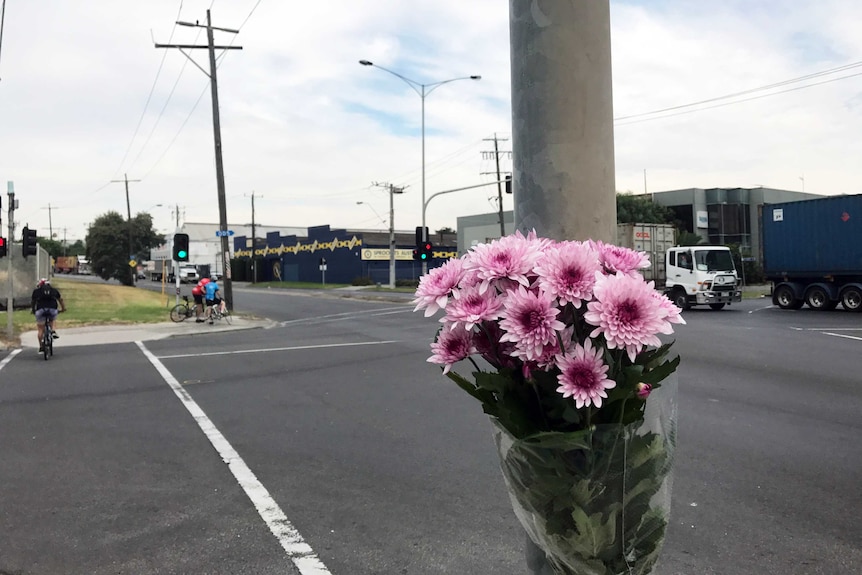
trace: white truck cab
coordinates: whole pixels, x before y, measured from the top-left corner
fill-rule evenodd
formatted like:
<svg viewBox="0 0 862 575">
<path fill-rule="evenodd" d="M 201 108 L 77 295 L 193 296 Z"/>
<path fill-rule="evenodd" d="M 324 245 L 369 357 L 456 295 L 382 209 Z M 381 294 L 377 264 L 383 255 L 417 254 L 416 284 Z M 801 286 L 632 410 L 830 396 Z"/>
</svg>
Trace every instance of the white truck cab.
<svg viewBox="0 0 862 575">
<path fill-rule="evenodd" d="M 666 277 L 665 292 L 676 305 L 684 310 L 694 305 L 709 305 L 712 309 L 719 310 L 732 303 L 741 301 L 741 292 L 740 285 L 730 249 L 725 246 L 681 246 L 668 249 L 666 253 Z"/>
</svg>

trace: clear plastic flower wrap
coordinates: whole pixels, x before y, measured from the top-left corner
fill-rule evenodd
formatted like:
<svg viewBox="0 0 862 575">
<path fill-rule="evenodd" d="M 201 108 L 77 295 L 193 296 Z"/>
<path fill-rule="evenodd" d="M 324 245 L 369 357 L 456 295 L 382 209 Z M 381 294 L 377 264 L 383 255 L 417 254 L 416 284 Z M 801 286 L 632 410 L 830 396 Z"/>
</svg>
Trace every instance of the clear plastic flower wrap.
<svg viewBox="0 0 862 575">
<path fill-rule="evenodd" d="M 643 421 L 627 425 L 605 424 L 578 432 L 546 434 L 538 440 L 517 440 L 492 417 L 493 432 L 503 474 L 515 513 L 531 540 L 545 553 L 548 563 L 557 575 L 646 575 L 652 572 L 662 546 L 669 518 L 676 423 L 676 375 L 667 378 L 660 390 L 652 394 Z"/>
</svg>

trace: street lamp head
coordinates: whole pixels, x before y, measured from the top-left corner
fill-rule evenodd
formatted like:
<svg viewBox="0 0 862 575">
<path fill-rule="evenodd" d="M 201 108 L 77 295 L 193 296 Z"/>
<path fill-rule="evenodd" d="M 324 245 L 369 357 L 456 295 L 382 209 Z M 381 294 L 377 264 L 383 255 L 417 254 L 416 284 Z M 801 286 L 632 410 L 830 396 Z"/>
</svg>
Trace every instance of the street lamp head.
<svg viewBox="0 0 862 575">
<path fill-rule="evenodd" d="M 362 59 L 364 60 L 359 60 L 359 63 L 364 66 L 373 66 L 373 64 L 371 61 Z"/>
<path fill-rule="evenodd" d="M 475 80 L 479 80 L 483 77 L 480 75 L 472 75 L 471 74 L 470 79 Z"/>
</svg>

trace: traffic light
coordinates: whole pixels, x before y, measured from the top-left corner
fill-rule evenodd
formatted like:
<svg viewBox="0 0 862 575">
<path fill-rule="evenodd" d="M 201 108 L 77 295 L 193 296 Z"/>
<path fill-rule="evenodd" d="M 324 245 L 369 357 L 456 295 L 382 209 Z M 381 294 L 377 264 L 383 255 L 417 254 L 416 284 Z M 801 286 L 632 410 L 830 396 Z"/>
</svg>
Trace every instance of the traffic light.
<svg viewBox="0 0 862 575">
<path fill-rule="evenodd" d="M 2 237 L 0 237 L 0 258 L 8 256 L 7 255 L 7 248 L 6 239 Z"/>
<path fill-rule="evenodd" d="M 37 255 L 37 246 L 36 231 L 25 226 L 23 229 L 22 240 L 22 253 L 24 258 L 26 258 L 30 255 Z"/>
<path fill-rule="evenodd" d="M 423 242 L 417 242 L 416 248 L 413 251 L 413 259 L 420 261 L 427 261 L 431 259 L 433 247 L 430 241 Z"/>
<path fill-rule="evenodd" d="M 509 194 L 513 194 L 512 187 L 512 176 L 513 175 L 509 174 L 505 176 L 505 193 Z"/>
<path fill-rule="evenodd" d="M 189 235 L 184 233 L 174 234 L 173 245 L 173 261 L 189 261 Z"/>
</svg>

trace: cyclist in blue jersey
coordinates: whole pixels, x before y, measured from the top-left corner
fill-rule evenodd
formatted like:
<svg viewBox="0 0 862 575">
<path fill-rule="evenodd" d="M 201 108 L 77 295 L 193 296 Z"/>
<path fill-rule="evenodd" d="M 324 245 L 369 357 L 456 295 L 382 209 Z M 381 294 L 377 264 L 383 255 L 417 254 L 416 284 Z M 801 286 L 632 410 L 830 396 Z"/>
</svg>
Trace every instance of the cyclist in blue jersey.
<svg viewBox="0 0 862 575">
<path fill-rule="evenodd" d="M 224 309 L 224 303 L 221 297 L 218 284 L 215 276 L 211 276 L 209 283 L 204 286 L 205 292 L 206 317 L 209 323 L 213 325 L 212 309 L 215 304 L 222 310 Z"/>
</svg>

